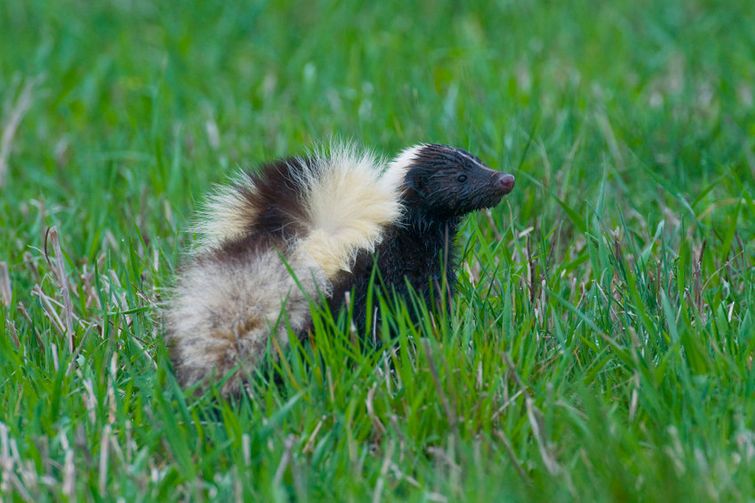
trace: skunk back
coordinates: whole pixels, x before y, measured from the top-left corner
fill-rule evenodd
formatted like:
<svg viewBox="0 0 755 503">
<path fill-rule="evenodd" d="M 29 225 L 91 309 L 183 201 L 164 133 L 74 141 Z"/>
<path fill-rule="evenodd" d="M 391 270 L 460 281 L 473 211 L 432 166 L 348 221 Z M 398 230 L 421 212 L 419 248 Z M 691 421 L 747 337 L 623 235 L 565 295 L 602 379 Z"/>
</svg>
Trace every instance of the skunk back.
<svg viewBox="0 0 755 503">
<path fill-rule="evenodd" d="M 354 147 L 339 145 L 326 152 L 320 150 L 305 158 L 293 158 L 264 165 L 257 173 L 242 173 L 230 184 L 211 195 L 195 228 L 200 235 L 199 246 L 189 256 L 181 269 L 165 313 L 171 355 L 179 378 L 184 386 L 214 379 L 224 379 L 221 390 L 225 393 L 237 392 L 247 376 L 257 368 L 273 335 L 280 349 L 287 345 L 289 329 L 295 333 L 304 330 L 309 322 L 309 303 L 331 292 L 333 280 L 343 271 L 348 271 L 359 252 L 372 252 L 382 238 L 384 228 L 401 217 L 400 191 L 403 178 L 389 171 L 382 176 L 381 169 L 385 164 L 370 154 L 358 152 Z"/>
</svg>

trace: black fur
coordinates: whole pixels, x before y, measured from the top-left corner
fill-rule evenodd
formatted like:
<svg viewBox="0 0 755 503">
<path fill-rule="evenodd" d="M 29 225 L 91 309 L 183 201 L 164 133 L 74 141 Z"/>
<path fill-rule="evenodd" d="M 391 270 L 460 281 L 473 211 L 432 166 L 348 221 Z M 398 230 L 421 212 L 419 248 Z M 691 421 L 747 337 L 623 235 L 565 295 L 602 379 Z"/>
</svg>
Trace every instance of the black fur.
<svg viewBox="0 0 755 503">
<path fill-rule="evenodd" d="M 401 222 L 388 228 L 382 241 L 374 255 L 364 251 L 359 255 L 351 273 L 343 273 L 337 282 L 330 306 L 337 308 L 343 304 L 345 292 L 352 291 L 353 319 L 361 334 L 366 328 L 368 287 L 375 267 L 376 278 L 375 284 L 385 294 L 394 294 L 408 300 L 411 289 L 431 307 L 444 299 L 450 302 L 456 281 L 457 260 L 454 242 L 462 217 L 472 211 L 495 206 L 503 196 L 513 189 L 514 177 L 487 168 L 479 159 L 464 151 L 443 145 L 427 145 L 419 151 L 405 177 L 403 198 L 406 214 Z"/>
<path fill-rule="evenodd" d="M 312 160 L 307 158 L 287 158 L 265 164 L 254 172 L 246 173 L 247 180 L 239 183 L 237 187 L 239 192 L 256 211 L 257 216 L 241 238 L 225 243 L 213 253 L 219 261 L 229 260 L 257 253 L 261 250 L 273 248 L 283 251 L 293 240 L 306 234 L 302 223 L 307 220 L 302 202 L 305 196 L 301 192 L 301 185 L 293 181 L 305 167 L 313 167 Z"/>
<path fill-rule="evenodd" d="M 256 195 L 249 201 L 256 207 L 257 215 L 254 231 L 270 234 L 284 240 L 300 235 L 305 232 L 300 223 L 307 220 L 302 203 L 304 196 L 301 192 L 302 186 L 294 181 L 306 167 L 311 169 L 314 165 L 309 158 L 289 158 L 272 162 L 265 165 L 256 173 L 252 175 Z"/>
</svg>

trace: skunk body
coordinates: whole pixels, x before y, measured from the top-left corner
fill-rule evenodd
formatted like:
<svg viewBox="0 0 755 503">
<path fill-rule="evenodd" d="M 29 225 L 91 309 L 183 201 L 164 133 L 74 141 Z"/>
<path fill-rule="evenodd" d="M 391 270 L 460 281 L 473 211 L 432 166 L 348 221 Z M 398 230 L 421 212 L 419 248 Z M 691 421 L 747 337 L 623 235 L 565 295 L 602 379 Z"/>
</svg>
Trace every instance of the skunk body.
<svg viewBox="0 0 755 503">
<path fill-rule="evenodd" d="M 384 164 L 369 154 L 363 154 L 348 146 L 333 147 L 329 155 L 318 153 L 306 158 L 294 158 L 267 164 L 254 174 L 243 173 L 231 186 L 220 190 L 210 198 L 197 229 L 201 236 L 200 245 L 180 271 L 172 297 L 165 312 L 168 342 L 179 381 L 185 386 L 212 379 L 225 379 L 221 388 L 224 393 L 235 393 L 258 364 L 273 336 L 279 348 L 286 346 L 289 327 L 295 334 L 303 331 L 309 321 L 309 303 L 321 294 L 328 295 L 333 291 L 333 281 L 349 269 L 359 254 L 372 252 L 382 237 L 384 227 L 396 221 L 400 215 L 401 174 L 391 170 L 381 173 Z"/>
<path fill-rule="evenodd" d="M 515 181 L 512 175 L 495 171 L 484 165 L 480 159 L 460 149 L 443 145 L 423 144 L 404 150 L 391 164 L 391 171 L 404 173 L 401 200 L 404 211 L 401 221 L 386 228 L 384 235 L 375 252 L 361 252 L 350 272 L 342 273 L 337 285 L 341 290 L 333 291 L 330 308 L 337 309 L 343 301 L 345 291 L 353 290 L 353 320 L 360 333 L 364 333 L 367 315 L 367 299 L 371 278 L 375 278 L 373 284 L 385 294 L 396 294 L 408 300 L 412 291 L 429 306 L 451 301 L 456 280 L 457 263 L 454 243 L 458 227 L 463 216 L 473 211 L 494 206 L 513 189 Z"/>
<path fill-rule="evenodd" d="M 493 206 L 514 187 L 514 177 L 488 169 L 478 158 L 453 147 L 423 144 L 407 149 L 388 165 L 350 147 L 334 147 L 328 156 L 319 152 L 307 158 L 295 158 L 267 164 L 256 174 L 242 174 L 233 184 L 211 196 L 197 229 L 201 237 L 199 247 L 180 271 L 175 290 L 166 312 L 167 335 L 177 376 L 184 386 L 212 378 L 225 378 L 221 391 L 234 394 L 259 363 L 272 339 L 280 347 L 286 346 L 289 330 L 300 335 L 310 323 L 309 304 L 323 293 L 335 310 L 342 305 L 347 291 L 353 291 L 354 320 L 364 334 L 369 284 L 375 266 L 383 291 L 407 298 L 412 290 L 426 301 L 450 297 L 455 280 L 454 238 L 461 218 L 470 211 Z M 439 287 L 447 287 L 447 295 L 440 295 Z"/>
</svg>

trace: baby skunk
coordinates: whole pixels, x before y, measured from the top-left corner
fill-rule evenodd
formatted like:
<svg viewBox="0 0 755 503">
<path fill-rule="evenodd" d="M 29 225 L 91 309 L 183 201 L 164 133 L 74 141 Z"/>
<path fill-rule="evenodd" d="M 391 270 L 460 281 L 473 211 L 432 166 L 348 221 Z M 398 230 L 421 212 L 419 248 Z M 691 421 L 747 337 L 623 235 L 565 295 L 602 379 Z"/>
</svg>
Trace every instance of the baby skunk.
<svg viewBox="0 0 755 503">
<path fill-rule="evenodd" d="M 351 146 L 335 146 L 328 155 L 319 152 L 305 158 L 293 158 L 266 164 L 256 174 L 243 173 L 231 186 L 221 190 L 211 197 L 197 230 L 201 236 L 200 245 L 181 269 L 165 313 L 168 343 L 179 381 L 185 386 L 224 378 L 221 389 L 224 394 L 235 394 L 266 352 L 269 339 L 273 336 L 279 349 L 287 344 L 288 326 L 295 333 L 303 332 L 310 320 L 309 303 L 321 294 L 328 295 L 334 290 L 333 280 L 350 269 L 359 253 L 371 253 L 382 238 L 384 227 L 395 222 L 401 215 L 400 190 L 404 175 L 399 166 L 382 171 L 386 165 L 369 154 L 359 153 Z"/>
<path fill-rule="evenodd" d="M 459 224 L 463 216 L 473 211 L 497 205 L 502 197 L 513 190 L 516 179 L 511 175 L 495 171 L 485 166 L 480 159 L 460 149 L 436 144 L 422 144 L 405 150 L 390 164 L 390 172 L 404 172 L 401 201 L 404 211 L 401 221 L 387 227 L 375 253 L 366 250 L 360 253 L 351 271 L 342 273 L 336 283 L 341 288 L 333 292 L 330 308 L 337 309 L 343 302 L 345 291 L 353 290 L 353 321 L 362 335 L 366 327 L 368 290 L 374 267 L 378 268 L 374 284 L 385 293 L 395 293 L 409 301 L 410 289 L 430 306 L 432 301 L 451 300 L 456 279 L 456 263 L 454 242 Z"/>
</svg>

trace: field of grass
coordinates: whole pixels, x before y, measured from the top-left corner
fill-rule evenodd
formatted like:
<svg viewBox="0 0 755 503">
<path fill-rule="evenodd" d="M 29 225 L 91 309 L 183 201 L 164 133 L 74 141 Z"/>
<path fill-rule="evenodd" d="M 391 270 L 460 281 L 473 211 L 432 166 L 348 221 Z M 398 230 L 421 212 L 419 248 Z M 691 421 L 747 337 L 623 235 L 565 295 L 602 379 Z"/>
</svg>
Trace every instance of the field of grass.
<svg viewBox="0 0 755 503">
<path fill-rule="evenodd" d="M 752 501 L 755 496 L 755 375 L 753 371 L 755 280 L 755 17 L 748 1 L 376 2 L 357 8 L 355 2 L 198 2 L 20 0 L 0 2 L 0 492 L 7 501 L 85 500 L 416 501 Z M 421 328 L 408 325 L 405 307 L 385 305 L 387 319 L 401 330 L 397 350 L 380 352 L 360 348 L 343 318 L 316 311 L 313 339 L 297 346 L 253 381 L 253 396 L 230 402 L 212 393 L 194 398 L 179 390 L 169 366 L 157 308 L 192 237 L 185 230 L 205 191 L 237 168 L 296 152 L 332 136 L 353 139 L 388 156 L 419 140 L 447 143 L 471 150 L 492 166 L 515 173 L 518 187 L 498 208 L 469 218 L 458 243 L 463 251 L 458 299 L 450 316 L 434 313 Z"/>
</svg>

